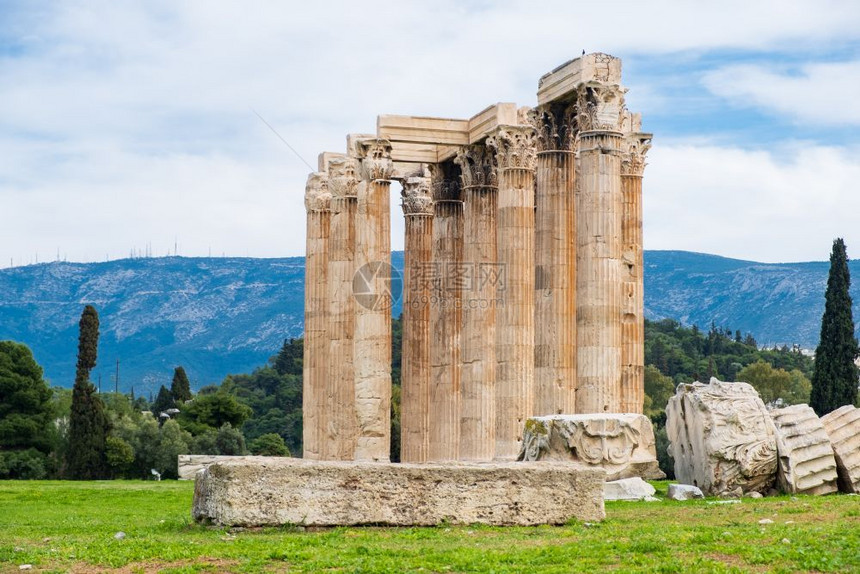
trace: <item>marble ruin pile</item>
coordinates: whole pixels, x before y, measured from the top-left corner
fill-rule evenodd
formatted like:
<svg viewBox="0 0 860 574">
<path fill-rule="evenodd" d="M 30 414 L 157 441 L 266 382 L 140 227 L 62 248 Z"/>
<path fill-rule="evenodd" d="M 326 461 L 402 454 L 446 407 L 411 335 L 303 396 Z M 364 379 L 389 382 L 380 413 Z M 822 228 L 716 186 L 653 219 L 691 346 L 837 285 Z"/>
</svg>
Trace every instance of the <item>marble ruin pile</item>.
<svg viewBox="0 0 860 574">
<path fill-rule="evenodd" d="M 670 443 L 669 452 L 673 457 L 676 477 L 680 482 L 699 487 L 706 495 L 767 494 L 779 488 L 782 492 L 821 495 L 840 491 L 849 493 L 860 491 L 860 408 L 845 406 L 819 418 L 808 405 L 795 405 L 768 411 L 755 390 L 749 384 L 722 382 L 712 378 L 710 383 L 680 384 L 667 406 L 667 432 Z"/>
</svg>

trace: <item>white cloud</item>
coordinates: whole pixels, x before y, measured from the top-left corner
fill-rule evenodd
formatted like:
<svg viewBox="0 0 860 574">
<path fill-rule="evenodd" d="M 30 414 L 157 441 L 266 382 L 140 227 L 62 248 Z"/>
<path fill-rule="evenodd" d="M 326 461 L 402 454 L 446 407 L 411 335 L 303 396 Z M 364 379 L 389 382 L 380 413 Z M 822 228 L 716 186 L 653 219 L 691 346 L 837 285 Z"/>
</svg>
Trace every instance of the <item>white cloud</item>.
<svg viewBox="0 0 860 574">
<path fill-rule="evenodd" d="M 856 192 L 856 183 L 860 177 L 860 165 L 855 161 L 860 148 L 848 149 L 796 142 L 767 151 L 750 151 L 745 149 L 678 142 L 661 145 L 657 143 L 650 153 L 644 181 L 645 249 L 677 249 L 713 253 L 736 258 L 767 262 L 826 260 L 834 238 L 843 237 L 856 256 L 860 256 L 860 230 L 855 216 L 860 210 L 860 196 Z"/>
<path fill-rule="evenodd" d="M 833 63 L 818 63 L 802 65 L 796 70 L 775 70 L 765 65 L 745 65 L 727 66 L 706 74 L 703 80 L 706 87 L 713 93 L 738 105 L 761 108 L 769 113 L 782 115 L 785 119 L 824 126 L 860 125 L 860 107 L 857 103 L 857 96 L 860 92 L 860 60 Z"/>
<path fill-rule="evenodd" d="M 179 235 L 181 253 L 204 255 L 208 252 L 260 256 L 295 255 L 304 253 L 302 196 L 307 170 L 250 111 L 255 108 L 313 165 L 320 150 L 342 150 L 346 133 L 373 131 L 376 114 L 389 113 L 466 117 L 498 100 L 531 105 L 539 76 L 584 49 L 613 53 L 622 57 L 674 54 L 681 60 L 711 50 L 827 49 L 836 37 L 846 42 L 860 40 L 860 5 L 844 2 L 632 2 L 464 3 L 447 0 L 433 3 L 415 2 L 310 3 L 206 1 L 157 1 L 134 5 L 106 1 L 30 2 L 5 15 L 0 27 L 0 201 L 4 223 L 0 228 L 0 265 L 55 254 L 57 247 L 75 261 L 123 256 L 151 241 L 162 254 Z M 633 93 L 654 93 L 653 86 L 630 86 Z M 401 229 L 395 209 L 394 233 Z"/>
</svg>

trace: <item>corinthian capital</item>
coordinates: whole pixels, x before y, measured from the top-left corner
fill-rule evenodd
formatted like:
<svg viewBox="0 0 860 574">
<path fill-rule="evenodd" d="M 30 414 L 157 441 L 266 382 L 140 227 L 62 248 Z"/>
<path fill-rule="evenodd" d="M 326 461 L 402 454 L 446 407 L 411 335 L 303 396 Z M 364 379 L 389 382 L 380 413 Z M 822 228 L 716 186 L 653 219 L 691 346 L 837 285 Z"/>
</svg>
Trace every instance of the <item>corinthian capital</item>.
<svg viewBox="0 0 860 574">
<path fill-rule="evenodd" d="M 393 162 L 391 158 L 392 145 L 388 139 L 379 138 L 361 140 L 358 144 L 362 178 L 369 181 L 390 179 L 393 172 Z"/>
<path fill-rule="evenodd" d="M 458 151 L 454 161 L 461 169 L 461 180 L 463 188 L 477 186 L 497 186 L 497 177 L 493 151 L 486 145 L 475 144 L 462 147 Z"/>
<path fill-rule="evenodd" d="M 621 174 L 631 176 L 642 176 L 646 165 L 645 157 L 651 146 L 652 134 L 636 133 L 632 133 L 625 136 L 621 167 Z"/>
<path fill-rule="evenodd" d="M 575 147 L 578 128 L 577 123 L 577 110 L 575 102 L 553 102 L 531 110 L 528 123 L 536 129 L 536 144 L 538 152 L 549 151 L 573 151 Z"/>
<path fill-rule="evenodd" d="M 584 85 L 579 88 L 577 95 L 577 107 L 578 111 L 577 120 L 580 131 L 622 131 L 627 113 L 624 98 L 625 88 L 617 85 Z"/>
<path fill-rule="evenodd" d="M 330 207 L 331 194 L 328 188 L 328 174 L 320 172 L 316 172 L 309 174 L 306 186 L 305 199 L 305 204 L 307 212 L 317 212 L 328 211 Z"/>
<path fill-rule="evenodd" d="M 439 164 L 431 164 L 428 166 L 431 176 L 431 195 L 434 202 L 441 201 L 462 201 L 462 196 L 460 184 L 460 175 L 454 164 L 450 162 Z"/>
<path fill-rule="evenodd" d="M 403 188 L 401 193 L 402 201 L 402 208 L 405 216 L 414 215 L 433 215 L 433 203 L 431 195 L 431 182 L 430 178 L 424 177 L 410 177 L 402 182 Z"/>
<path fill-rule="evenodd" d="M 356 197 L 357 191 L 358 181 L 356 177 L 356 162 L 353 158 L 343 157 L 337 157 L 330 160 L 329 164 L 328 183 L 328 188 L 333 198 L 344 197 Z"/>
<path fill-rule="evenodd" d="M 534 170 L 536 165 L 537 139 L 535 129 L 530 126 L 500 126 L 494 134 L 487 138 L 487 147 L 492 149 L 495 153 L 496 163 L 499 169 L 516 168 Z"/>
</svg>

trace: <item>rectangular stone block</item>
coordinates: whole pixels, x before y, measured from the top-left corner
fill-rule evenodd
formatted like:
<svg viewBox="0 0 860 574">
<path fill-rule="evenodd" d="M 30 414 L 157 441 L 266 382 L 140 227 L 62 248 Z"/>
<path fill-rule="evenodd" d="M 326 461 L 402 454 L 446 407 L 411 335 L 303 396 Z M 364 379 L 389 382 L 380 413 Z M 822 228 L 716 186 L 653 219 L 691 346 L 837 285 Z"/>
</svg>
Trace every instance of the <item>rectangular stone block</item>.
<svg viewBox="0 0 860 574">
<path fill-rule="evenodd" d="M 366 463 L 269 458 L 240 461 L 215 462 L 197 476 L 192 513 L 195 520 L 223 525 L 250 526 L 268 526 L 290 524 L 317 526 L 383 525 L 408 526 L 431 526 L 445 522 L 455 524 L 523 525 L 562 524 L 572 519 L 594 521 L 605 518 L 603 495 L 605 473 L 602 469 L 544 462 L 492 464 L 404 464 Z"/>
</svg>

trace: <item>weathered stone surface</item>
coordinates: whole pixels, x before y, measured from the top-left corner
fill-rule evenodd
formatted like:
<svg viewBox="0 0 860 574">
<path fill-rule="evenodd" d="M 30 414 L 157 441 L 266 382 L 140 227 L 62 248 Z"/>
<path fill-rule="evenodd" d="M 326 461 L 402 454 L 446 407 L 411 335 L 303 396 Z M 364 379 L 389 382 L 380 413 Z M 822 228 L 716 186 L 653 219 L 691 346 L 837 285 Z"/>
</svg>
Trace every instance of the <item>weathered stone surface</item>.
<svg viewBox="0 0 860 574">
<path fill-rule="evenodd" d="M 648 498 L 652 498 L 656 492 L 655 488 L 645 481 L 638 477 L 634 477 L 604 483 L 604 500 L 626 500 L 630 501 L 639 500 L 644 500 Z"/>
<path fill-rule="evenodd" d="M 671 484 L 668 486 L 667 497 L 673 500 L 680 501 L 705 498 L 703 492 L 697 486 L 682 484 Z"/>
<path fill-rule="evenodd" d="M 846 493 L 860 493 L 860 410 L 852 405 L 846 405 L 820 418 L 832 444 L 837 468 L 839 490 Z"/>
<path fill-rule="evenodd" d="M 801 403 L 770 412 L 776 428 L 777 448 L 779 460 L 777 480 L 782 491 L 793 494 L 798 493 L 821 495 L 837 491 L 837 472 L 832 445 L 823 424 L 810 406 Z"/>
<path fill-rule="evenodd" d="M 307 461 L 301 459 L 272 458 L 264 460 L 217 462 L 197 476 L 192 513 L 194 519 L 225 525 L 254 526 L 289 524 L 325 526 L 374 524 L 395 525 L 435 525 L 439 523 L 513 525 L 560 524 L 572 519 L 595 521 L 604 519 L 603 488 L 605 472 L 600 469 L 548 463 L 464 464 L 398 464 Z"/>
<path fill-rule="evenodd" d="M 197 472 L 216 462 L 237 461 L 271 460 L 271 457 L 253 456 L 237 456 L 215 455 L 178 455 L 178 476 L 179 480 L 194 480 Z"/>
<path fill-rule="evenodd" d="M 604 468 L 610 481 L 626 478 L 637 477 L 649 479 L 661 479 L 666 477 L 657 464 L 654 434 L 650 420 L 642 414 L 583 414 L 579 415 L 561 415 L 531 418 L 526 421 L 523 447 L 517 459 L 523 461 L 535 461 L 539 460 L 577 462 L 590 466 Z"/>
<path fill-rule="evenodd" d="M 717 495 L 741 487 L 744 492 L 758 491 L 764 493 L 774 484 L 777 467 L 776 430 L 769 414 L 755 389 L 750 384 L 722 382 L 712 377 L 710 383 L 680 384 L 667 406 L 667 432 L 670 443 L 669 450 L 674 459 L 675 475 L 679 481 L 697 486 L 707 495 Z"/>
</svg>

